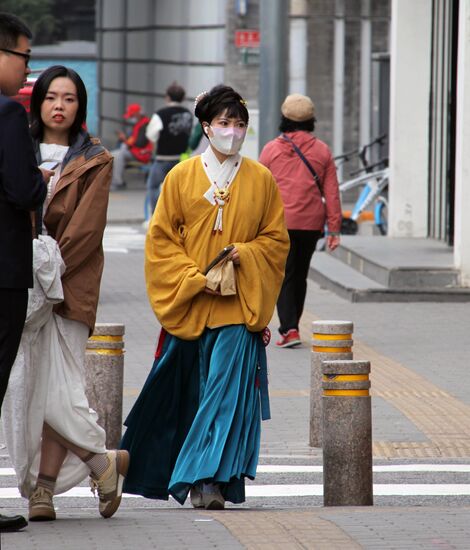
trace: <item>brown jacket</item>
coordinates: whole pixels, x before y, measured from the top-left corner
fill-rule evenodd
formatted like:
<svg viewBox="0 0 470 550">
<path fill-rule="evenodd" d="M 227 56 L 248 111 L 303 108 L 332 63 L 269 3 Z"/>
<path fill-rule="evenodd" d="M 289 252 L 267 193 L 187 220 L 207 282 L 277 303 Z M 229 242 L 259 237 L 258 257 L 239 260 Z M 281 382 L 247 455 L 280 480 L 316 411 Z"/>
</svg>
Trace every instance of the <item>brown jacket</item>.
<svg viewBox="0 0 470 550">
<path fill-rule="evenodd" d="M 60 316 L 85 323 L 92 333 L 95 324 L 100 284 L 104 263 L 102 240 L 105 227 L 110 184 L 112 177 L 112 156 L 100 143 L 98 139 L 90 137 L 83 131 L 69 150 L 62 164 L 62 172 L 44 217 L 44 223 L 48 233 L 58 242 L 66 270 L 62 277 L 64 301 L 54 307 L 54 311 Z"/>
</svg>

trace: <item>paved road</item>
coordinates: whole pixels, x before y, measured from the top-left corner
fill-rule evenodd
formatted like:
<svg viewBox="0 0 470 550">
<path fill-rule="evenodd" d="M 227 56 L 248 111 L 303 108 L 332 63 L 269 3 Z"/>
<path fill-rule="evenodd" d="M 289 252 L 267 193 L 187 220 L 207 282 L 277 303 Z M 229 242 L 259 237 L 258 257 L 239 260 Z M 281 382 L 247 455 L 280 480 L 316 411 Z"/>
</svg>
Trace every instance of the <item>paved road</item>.
<svg viewBox="0 0 470 550">
<path fill-rule="evenodd" d="M 470 548 L 470 435 L 470 384 L 467 370 L 469 351 L 468 327 L 470 304 L 351 304 L 311 283 L 309 289 L 301 332 L 305 344 L 296 350 L 280 350 L 271 345 L 268 349 L 270 368 L 270 388 L 273 419 L 264 423 L 259 471 L 256 480 L 248 484 L 246 504 L 228 512 L 218 513 L 197 512 L 186 506 L 125 496 L 119 513 L 110 521 L 99 520 L 96 502 L 85 485 L 56 500 L 59 520 L 52 524 L 30 525 L 25 533 L 2 535 L 2 549 L 24 549 L 141 548 L 424 548 Z M 316 318 L 353 320 L 355 324 L 355 354 L 372 360 L 375 507 L 326 509 L 322 507 L 321 450 L 308 447 L 310 352 L 309 345 L 311 321 Z M 124 322 L 126 326 L 124 410 L 128 412 L 149 371 L 159 326 L 147 302 L 143 272 L 144 235 L 140 225 L 110 225 L 105 236 L 106 263 L 98 319 L 103 322 Z M 25 503 L 17 495 L 8 457 L 4 448 L 0 454 L 0 506 L 25 512 Z"/>
</svg>

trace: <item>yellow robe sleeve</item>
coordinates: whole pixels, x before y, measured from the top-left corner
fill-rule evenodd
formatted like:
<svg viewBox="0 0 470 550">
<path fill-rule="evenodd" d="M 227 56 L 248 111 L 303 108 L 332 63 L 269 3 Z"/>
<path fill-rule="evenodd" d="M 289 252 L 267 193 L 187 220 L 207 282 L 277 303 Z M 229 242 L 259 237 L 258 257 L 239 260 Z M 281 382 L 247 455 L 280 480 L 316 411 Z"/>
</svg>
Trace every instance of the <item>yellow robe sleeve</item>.
<svg viewBox="0 0 470 550">
<path fill-rule="evenodd" d="M 239 297 L 247 328 L 251 331 L 260 331 L 270 322 L 283 280 L 285 265 L 290 244 L 284 218 L 284 210 L 281 198 L 275 181 L 271 174 L 267 174 L 264 212 L 261 220 L 257 237 L 252 241 L 243 243 L 239 242 L 235 243 L 240 255 L 240 264 L 237 268 L 237 284 Z"/>
<path fill-rule="evenodd" d="M 145 274 L 147 290 L 151 306 L 162 325 L 170 332 L 183 326 L 191 308 L 193 299 L 202 292 L 206 284 L 206 279 L 199 269 L 198 265 L 186 254 L 183 244 L 184 220 L 182 212 L 177 178 L 170 173 L 166 178 L 146 237 L 145 254 Z"/>
</svg>

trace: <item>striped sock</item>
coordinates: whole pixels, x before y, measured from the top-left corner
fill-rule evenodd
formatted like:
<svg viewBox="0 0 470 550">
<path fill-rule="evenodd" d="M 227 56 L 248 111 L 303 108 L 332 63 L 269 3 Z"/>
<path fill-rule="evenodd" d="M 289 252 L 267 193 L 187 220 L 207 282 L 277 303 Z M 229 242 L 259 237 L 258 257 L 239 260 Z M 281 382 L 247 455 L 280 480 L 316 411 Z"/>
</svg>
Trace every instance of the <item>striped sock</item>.
<svg viewBox="0 0 470 550">
<path fill-rule="evenodd" d="M 106 453 L 99 454 L 91 453 L 83 460 L 90 469 L 94 478 L 99 479 L 104 473 L 108 468 L 110 463 Z"/>
<path fill-rule="evenodd" d="M 41 487 L 45 489 L 46 489 L 53 494 L 54 492 L 56 482 L 56 478 L 51 477 L 40 473 L 37 479 L 36 488 Z"/>
</svg>

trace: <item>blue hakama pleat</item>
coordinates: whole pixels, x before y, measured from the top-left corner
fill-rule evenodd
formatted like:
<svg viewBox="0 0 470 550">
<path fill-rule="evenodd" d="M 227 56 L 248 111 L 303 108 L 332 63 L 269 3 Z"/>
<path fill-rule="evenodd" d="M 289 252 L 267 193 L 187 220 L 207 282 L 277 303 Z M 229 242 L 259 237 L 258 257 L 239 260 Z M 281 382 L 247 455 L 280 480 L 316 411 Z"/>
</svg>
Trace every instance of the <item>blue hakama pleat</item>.
<svg viewBox="0 0 470 550">
<path fill-rule="evenodd" d="M 121 446 L 129 450 L 131 457 L 129 470 L 123 491 L 153 498 L 167 499 L 170 493 L 179 503 L 184 503 L 191 486 L 200 481 L 220 483 L 221 492 L 226 500 L 236 503 L 245 501 L 244 477 L 255 478 L 260 442 L 260 394 L 257 379 L 261 340 L 258 334 L 248 332 L 244 325 L 233 325 L 214 329 L 206 329 L 198 340 L 187 342 L 167 334 L 160 359 L 156 360 L 141 393 L 125 423 L 128 427 Z"/>
</svg>

